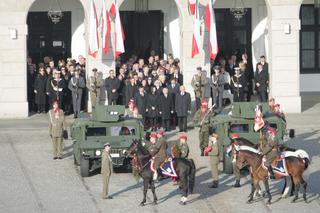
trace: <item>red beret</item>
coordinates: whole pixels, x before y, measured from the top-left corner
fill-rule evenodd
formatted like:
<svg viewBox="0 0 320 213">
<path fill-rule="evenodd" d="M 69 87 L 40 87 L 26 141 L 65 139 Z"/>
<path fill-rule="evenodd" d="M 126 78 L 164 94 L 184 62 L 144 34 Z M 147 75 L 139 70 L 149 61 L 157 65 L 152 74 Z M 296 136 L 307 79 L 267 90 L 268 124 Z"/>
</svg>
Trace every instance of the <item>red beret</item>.
<svg viewBox="0 0 320 213">
<path fill-rule="evenodd" d="M 207 109 L 207 106 L 205 105 L 201 105 L 201 107 L 199 108 L 203 109 Z"/>
<path fill-rule="evenodd" d="M 274 98 L 270 98 L 269 101 L 275 101 L 275 99 Z"/>
<path fill-rule="evenodd" d="M 149 137 L 152 138 L 156 138 L 156 134 L 152 133 L 154 134 L 150 134 Z"/>
<path fill-rule="evenodd" d="M 187 136 L 183 135 L 179 137 L 181 138 L 179 139 L 187 139 Z"/>
<path fill-rule="evenodd" d="M 232 139 L 235 139 L 240 137 L 239 134 L 235 133 L 234 132 L 231 136 Z"/>
<path fill-rule="evenodd" d="M 280 107 L 280 104 L 275 104 L 274 103 L 273 108 L 278 107 Z"/>
<path fill-rule="evenodd" d="M 208 104 L 207 100 L 202 100 L 201 103 L 201 105 L 208 105 Z"/>
</svg>

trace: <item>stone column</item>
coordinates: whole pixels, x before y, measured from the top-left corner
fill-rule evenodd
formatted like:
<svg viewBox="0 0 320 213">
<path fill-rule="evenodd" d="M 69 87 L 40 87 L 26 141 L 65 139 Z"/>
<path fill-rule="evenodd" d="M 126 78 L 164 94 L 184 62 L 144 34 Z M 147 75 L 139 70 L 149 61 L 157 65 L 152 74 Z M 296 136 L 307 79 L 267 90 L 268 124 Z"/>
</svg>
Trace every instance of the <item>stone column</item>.
<svg viewBox="0 0 320 213">
<path fill-rule="evenodd" d="M 285 112 L 292 113 L 297 113 L 301 112 L 300 82 L 299 77 L 300 77 L 299 52 L 299 38 L 300 24 L 299 13 L 301 2 L 301 0 L 287 0 L 283 1 L 273 0 L 266 0 L 268 11 L 268 22 L 269 44 L 269 54 L 268 59 L 270 63 L 269 65 L 270 81 L 270 95 L 275 98 L 276 102 L 280 103 Z"/>
</svg>

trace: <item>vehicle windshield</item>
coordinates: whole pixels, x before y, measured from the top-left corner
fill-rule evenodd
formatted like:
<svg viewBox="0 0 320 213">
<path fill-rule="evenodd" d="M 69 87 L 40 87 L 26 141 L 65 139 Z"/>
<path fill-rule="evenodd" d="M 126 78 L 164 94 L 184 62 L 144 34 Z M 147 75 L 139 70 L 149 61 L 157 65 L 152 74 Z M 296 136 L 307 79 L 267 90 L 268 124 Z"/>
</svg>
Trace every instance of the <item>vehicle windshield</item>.
<svg viewBox="0 0 320 213">
<path fill-rule="evenodd" d="M 91 128 L 87 128 L 86 135 L 88 137 L 97 137 L 106 136 L 107 134 L 106 128 L 104 127 L 89 127 Z"/>
<path fill-rule="evenodd" d="M 132 126 L 113 126 L 115 127 L 111 127 L 111 136 L 118 136 L 131 135 L 135 135 L 136 133 L 135 128 Z"/>
<path fill-rule="evenodd" d="M 230 132 L 233 133 L 242 133 L 249 132 L 249 124 L 231 124 L 230 127 Z"/>
</svg>

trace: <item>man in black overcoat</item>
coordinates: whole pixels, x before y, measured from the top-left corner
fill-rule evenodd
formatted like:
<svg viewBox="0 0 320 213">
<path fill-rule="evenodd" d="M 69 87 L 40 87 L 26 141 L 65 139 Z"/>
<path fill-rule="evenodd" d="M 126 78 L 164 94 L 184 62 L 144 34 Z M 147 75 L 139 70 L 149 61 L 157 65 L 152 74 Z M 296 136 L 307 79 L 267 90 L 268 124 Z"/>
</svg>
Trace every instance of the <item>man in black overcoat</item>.
<svg viewBox="0 0 320 213">
<path fill-rule="evenodd" d="M 147 99 L 147 95 L 144 90 L 144 88 L 141 84 L 141 86 L 139 86 L 139 91 L 135 94 L 134 98 L 134 102 L 137 107 L 138 107 L 138 111 L 140 115 L 141 115 L 143 119 L 142 120 L 143 124 L 145 123 L 146 113 Z"/>
<path fill-rule="evenodd" d="M 119 96 L 119 92 L 118 90 L 120 86 L 120 82 L 115 76 L 114 70 L 110 70 L 109 73 L 109 77 L 105 79 L 105 88 L 107 91 L 108 104 L 111 105 L 116 105 Z"/>
<path fill-rule="evenodd" d="M 268 94 L 267 92 L 269 80 L 269 75 L 267 70 L 263 69 L 263 65 L 260 63 L 258 63 L 256 72 L 255 73 L 255 78 L 254 76 L 255 83 L 258 99 L 259 102 L 267 102 L 268 98 Z"/>
<path fill-rule="evenodd" d="M 134 95 L 138 92 L 138 86 L 137 86 L 134 78 L 131 78 L 129 83 L 125 86 L 125 103 L 124 103 L 127 107 L 129 102 L 132 99 L 134 99 Z"/>
<path fill-rule="evenodd" d="M 186 132 L 187 130 L 187 120 L 188 112 L 190 115 L 191 111 L 191 98 L 189 93 L 185 91 L 185 87 L 183 85 L 181 86 L 180 87 L 180 91 L 177 95 L 176 93 L 175 102 L 175 110 L 177 114 L 178 119 L 179 131 L 182 132 Z"/>
<path fill-rule="evenodd" d="M 168 89 L 169 88 L 163 88 L 162 92 L 163 92 L 162 96 L 161 94 L 158 101 L 159 105 L 159 113 L 161 117 L 162 122 L 162 126 L 165 130 L 166 131 L 170 131 L 170 123 L 171 117 L 174 111 L 174 104 L 172 95 L 169 94 Z"/>
</svg>

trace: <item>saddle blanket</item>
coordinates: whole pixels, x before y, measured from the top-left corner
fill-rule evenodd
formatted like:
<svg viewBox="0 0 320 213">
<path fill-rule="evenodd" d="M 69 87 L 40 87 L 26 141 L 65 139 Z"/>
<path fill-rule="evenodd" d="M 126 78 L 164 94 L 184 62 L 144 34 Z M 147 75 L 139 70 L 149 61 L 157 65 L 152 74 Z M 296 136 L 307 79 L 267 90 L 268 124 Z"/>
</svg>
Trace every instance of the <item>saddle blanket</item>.
<svg viewBox="0 0 320 213">
<path fill-rule="evenodd" d="M 168 176 L 174 178 L 178 177 L 176 171 L 174 167 L 172 158 L 170 158 L 168 159 L 160 165 L 160 167 L 162 175 Z M 152 160 L 150 164 L 150 169 L 154 172 L 156 172 L 155 165 L 154 166 L 154 161 Z"/>
<path fill-rule="evenodd" d="M 285 158 L 281 158 L 281 159 L 276 161 L 273 163 L 272 164 L 273 171 L 274 173 L 279 175 L 282 176 L 289 176 L 286 166 Z M 266 164 L 263 163 L 263 167 L 267 170 L 268 168 L 264 165 Z M 265 159 L 263 159 L 263 162 L 266 162 L 265 161 Z"/>
</svg>

